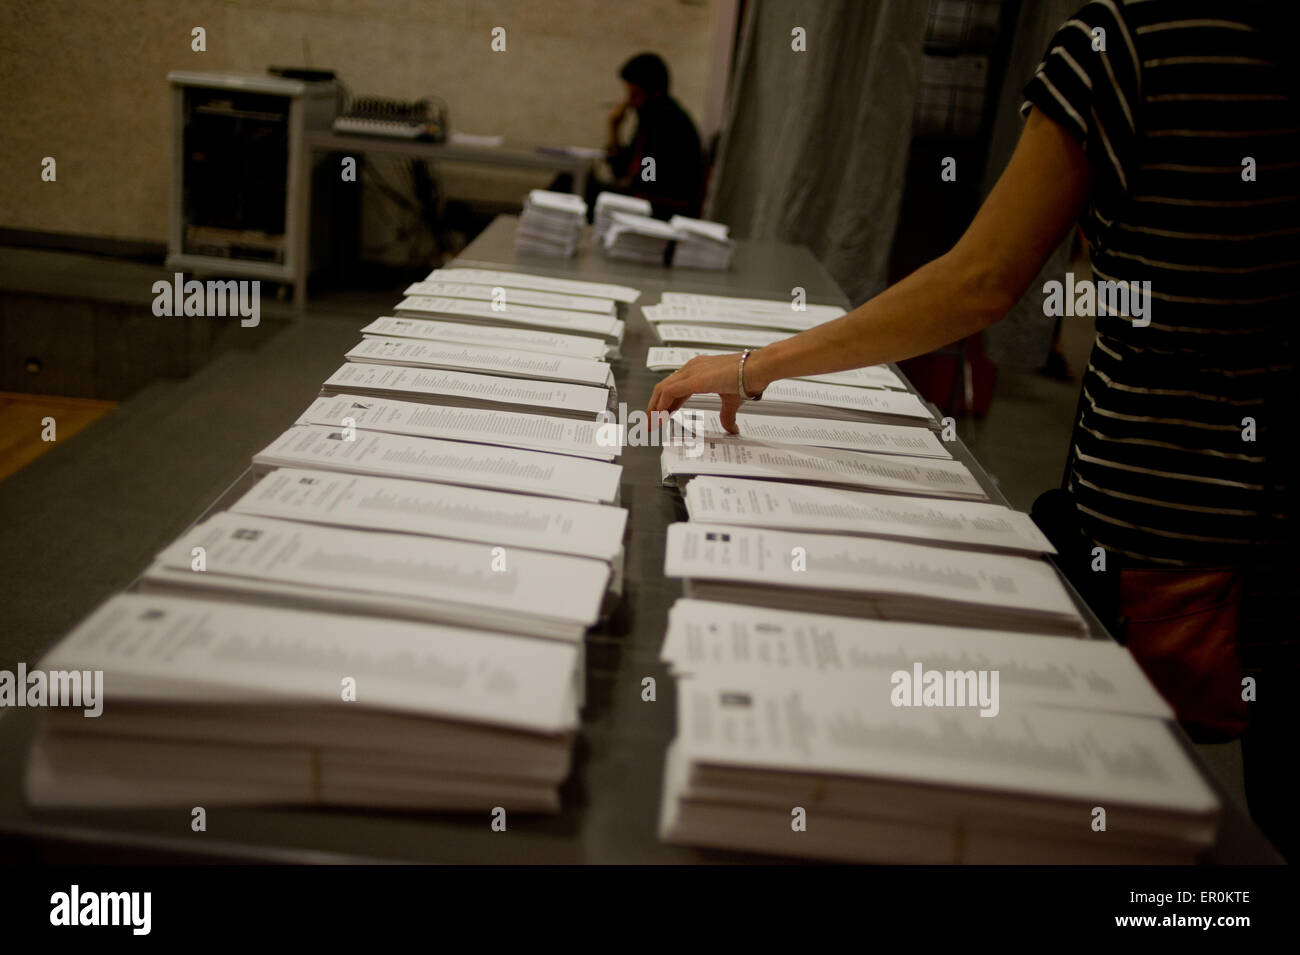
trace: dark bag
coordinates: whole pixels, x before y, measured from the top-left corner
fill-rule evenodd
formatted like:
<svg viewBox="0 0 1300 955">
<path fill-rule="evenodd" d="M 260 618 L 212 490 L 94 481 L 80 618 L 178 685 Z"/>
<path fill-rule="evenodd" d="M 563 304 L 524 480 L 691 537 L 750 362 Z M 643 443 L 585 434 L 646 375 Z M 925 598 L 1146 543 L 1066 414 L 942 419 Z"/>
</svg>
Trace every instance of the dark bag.
<svg viewBox="0 0 1300 955">
<path fill-rule="evenodd" d="M 1056 563 L 1106 628 L 1128 648 L 1154 686 L 1171 705 L 1186 732 L 1196 742 L 1225 742 L 1241 736 L 1247 725 L 1247 703 L 1242 700 L 1242 667 L 1240 655 L 1241 610 L 1244 588 L 1242 575 L 1226 569 L 1208 569 L 1128 567 L 1119 555 L 1107 554 L 1107 571 L 1091 572 L 1092 544 L 1083 532 L 1068 484 L 1073 462 L 1074 436 L 1072 432 L 1062 487 L 1041 494 L 1032 507 L 1031 517 L 1058 550 Z M 1075 423 L 1082 408 L 1082 394 Z"/>
<path fill-rule="evenodd" d="M 1244 589 L 1242 576 L 1232 570 L 1123 568 L 1120 572 L 1119 617 L 1118 634 L 1148 677 L 1174 709 L 1180 723 L 1194 742 L 1226 742 L 1240 736 L 1246 730 L 1248 719 L 1247 703 L 1242 699 L 1242 668 L 1239 646 L 1241 609 Z"/>
</svg>

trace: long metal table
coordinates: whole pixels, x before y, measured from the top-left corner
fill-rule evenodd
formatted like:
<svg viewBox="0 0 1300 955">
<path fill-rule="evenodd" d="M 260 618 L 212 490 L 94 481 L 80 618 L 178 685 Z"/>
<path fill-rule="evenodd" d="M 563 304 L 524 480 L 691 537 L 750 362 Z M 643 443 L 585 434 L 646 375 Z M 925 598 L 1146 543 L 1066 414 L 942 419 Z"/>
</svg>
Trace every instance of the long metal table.
<svg viewBox="0 0 1300 955">
<path fill-rule="evenodd" d="M 47 861 L 230 860 L 301 862 L 409 861 L 451 863 L 621 863 L 782 862 L 791 860 L 667 845 L 656 838 L 664 752 L 675 733 L 675 683 L 657 659 L 670 605 L 681 595 L 680 583 L 663 576 L 665 527 L 686 516 L 677 492 L 659 484 L 658 447 L 638 447 L 623 451 L 622 505 L 630 510 L 624 597 L 613 617 L 587 638 L 587 699 L 572 772 L 562 791 L 562 811 L 554 817 L 511 815 L 507 832 L 491 832 L 487 814 L 406 813 L 302 808 L 208 808 L 208 833 L 191 833 L 189 809 L 38 813 L 22 801 L 20 776 L 34 722 L 32 710 L 14 710 L 0 718 L 0 857 L 16 853 Z M 513 250 L 514 216 L 498 218 L 453 264 L 457 266 L 520 270 L 538 274 L 626 284 L 642 288 L 641 304 L 654 303 L 665 290 L 781 298 L 800 285 L 811 303 L 849 306 L 839 287 L 806 248 L 767 242 L 740 242 L 730 272 L 683 270 L 609 260 L 585 248 L 572 260 L 516 255 Z M 630 409 L 643 408 L 660 375 L 645 369 L 645 353 L 655 340 L 638 307 L 631 307 L 621 359 L 613 363 L 620 400 Z M 1280 863 L 1278 854 L 1203 768 L 1225 805 L 1224 825 L 1208 861 L 1229 864 Z M 958 442 L 949 449 L 972 470 L 993 501 L 1006 502 L 968 450 Z M 219 509 L 248 486 L 253 477 L 247 473 L 208 510 Z M 641 685 L 647 675 L 656 678 L 657 702 L 642 702 Z M 1110 638 L 1080 602 L 1095 639 Z"/>
</svg>

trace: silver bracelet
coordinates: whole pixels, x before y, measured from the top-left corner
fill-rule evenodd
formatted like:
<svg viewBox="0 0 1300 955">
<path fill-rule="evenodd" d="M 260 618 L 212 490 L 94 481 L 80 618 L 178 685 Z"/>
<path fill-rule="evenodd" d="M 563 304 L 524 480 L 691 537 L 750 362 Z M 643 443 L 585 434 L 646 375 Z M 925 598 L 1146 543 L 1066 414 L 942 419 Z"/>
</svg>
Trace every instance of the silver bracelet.
<svg viewBox="0 0 1300 955">
<path fill-rule="evenodd" d="M 748 394 L 745 388 L 744 381 L 744 367 L 747 360 L 751 353 L 758 349 L 745 349 L 741 355 L 738 367 L 738 391 L 741 398 L 745 400 L 751 400 L 756 401 L 761 399 L 762 395 L 762 391 L 752 395 Z"/>
</svg>

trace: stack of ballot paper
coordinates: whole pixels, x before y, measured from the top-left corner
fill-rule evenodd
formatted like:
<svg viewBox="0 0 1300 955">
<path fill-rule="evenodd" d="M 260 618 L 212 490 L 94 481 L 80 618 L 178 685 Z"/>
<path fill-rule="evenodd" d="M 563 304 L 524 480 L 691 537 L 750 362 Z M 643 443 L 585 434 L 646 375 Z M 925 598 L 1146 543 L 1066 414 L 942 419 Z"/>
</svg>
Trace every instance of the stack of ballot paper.
<svg viewBox="0 0 1300 955">
<path fill-rule="evenodd" d="M 624 562 L 623 539 L 628 513 L 621 507 L 456 485 L 301 468 L 274 469 L 230 507 L 230 512 L 362 530 L 384 531 L 475 542 L 502 548 L 501 570 L 508 564 L 507 547 L 576 556 L 604 561 L 611 571 L 607 604 L 612 605 L 622 593 Z"/>
<path fill-rule="evenodd" d="M 1011 551 L 1030 554 L 1055 553 L 1055 549 L 1029 516 L 994 503 L 887 494 L 814 485 L 729 477 L 702 476 L 691 479 L 685 486 L 685 501 L 690 519 L 706 524 L 723 524 L 778 530 L 891 538 L 963 549 Z"/>
<path fill-rule="evenodd" d="M 585 557 L 613 563 L 621 553 L 628 512 L 620 507 L 421 481 L 374 477 L 314 469 L 286 468 L 272 471 L 229 507 L 232 512 L 354 529 L 384 531 L 470 541 Z"/>
<path fill-rule="evenodd" d="M 346 426 L 294 425 L 252 458 L 255 471 L 262 473 L 276 467 L 317 468 L 386 477 L 394 477 L 604 503 L 617 502 L 622 467 L 599 460 L 544 451 L 380 431 L 348 430 Z"/>
<path fill-rule="evenodd" d="M 545 415 L 506 412 L 493 409 L 458 408 L 345 394 L 317 398 L 297 419 L 296 424 L 352 429 L 544 451 L 613 462 L 621 450 L 616 441 L 608 440 L 604 425 Z"/>
<path fill-rule="evenodd" d="M 598 339 L 585 336 L 559 333 L 542 330 L 457 323 L 453 321 L 424 320 L 404 317 L 384 316 L 376 319 L 360 330 L 365 337 L 399 338 L 456 343 L 514 349 L 521 351 L 600 360 L 608 355 L 608 347 Z"/>
<path fill-rule="evenodd" d="M 158 554 L 141 577 L 141 589 L 420 620 L 576 642 L 598 621 L 612 570 L 606 561 L 476 542 L 337 528 L 223 511 L 199 523 Z"/>
<path fill-rule="evenodd" d="M 621 343 L 624 333 L 624 322 L 610 314 L 581 310 L 570 311 L 511 303 L 508 297 L 500 304 L 464 298 L 411 296 L 400 301 L 394 310 L 400 316 L 469 324 L 478 324 L 504 329 L 511 328 L 547 330 L 568 335 L 592 337 L 614 346 Z"/>
<path fill-rule="evenodd" d="M 587 212 L 586 202 L 580 197 L 571 194 L 534 189 L 525 197 L 515 236 L 515 250 L 520 253 L 568 257 L 575 253 Z"/>
<path fill-rule="evenodd" d="M 409 288 L 401 315 L 376 318 L 292 426 L 256 455 L 241 484 L 153 559 L 127 593 L 113 598 L 54 650 L 49 665 L 104 670 L 110 685 L 109 711 L 96 721 L 50 713 L 31 751 L 26 776 L 27 797 L 43 807 L 283 803 L 414 809 L 556 811 L 583 700 L 585 634 L 613 612 L 623 592 L 627 512 L 620 507 L 619 445 L 603 417 L 618 399 L 609 363 L 624 332 L 619 310 L 639 297 L 636 289 L 499 270 L 439 269 Z"/>
<path fill-rule="evenodd" d="M 570 295 L 612 299 L 623 306 L 638 301 L 641 292 L 633 287 L 614 284 L 545 276 L 513 271 L 464 267 L 448 267 L 434 270 L 426 277 L 426 281 L 452 282 L 503 288 L 507 290 L 516 289 L 542 291 Z"/>
<path fill-rule="evenodd" d="M 658 304 L 643 307 L 642 311 L 662 345 L 725 351 L 761 347 L 845 314 L 844 309 L 838 306 L 806 303 L 802 301 L 755 299 L 685 293 L 664 292 Z"/>
<path fill-rule="evenodd" d="M 666 321 L 651 321 L 651 329 L 665 346 L 710 348 L 730 352 L 748 348 L 759 348 L 790 337 L 791 332 L 730 325 L 695 324 Z M 652 315 L 660 314 L 653 305 L 642 308 L 643 313 L 650 309 Z"/>
<path fill-rule="evenodd" d="M 751 439 L 767 444 L 782 444 L 908 455 L 918 457 L 951 458 L 951 454 L 933 431 L 927 428 L 856 421 L 754 414 L 742 410 L 735 416 L 741 439 Z M 720 412 L 684 408 L 672 414 L 673 433 L 682 435 L 683 441 L 689 436 L 723 442 L 739 440 L 722 427 Z"/>
<path fill-rule="evenodd" d="M 328 377 L 322 386 L 322 394 L 331 395 L 343 393 L 421 402 L 452 407 L 471 407 L 538 414 L 594 421 L 615 404 L 612 389 L 602 385 L 581 385 L 552 380 L 544 380 L 364 362 L 347 362 Z M 565 359 L 549 356 L 536 356 L 538 367 L 558 362 L 583 363 L 578 359 Z M 604 375 L 608 366 L 600 365 Z"/>
<path fill-rule="evenodd" d="M 786 379 L 773 382 L 764 390 L 761 401 L 745 402 L 746 414 L 877 422 L 937 427 L 937 422 L 932 412 L 917 395 L 907 392 L 883 389 L 873 389 L 811 381 Z M 698 394 L 687 400 L 684 407 L 693 411 L 718 411 L 722 404 L 717 394 Z"/>
<path fill-rule="evenodd" d="M 1086 635 L 1084 619 L 1052 566 L 1041 558 L 1014 554 L 974 552 L 926 544 L 839 534 L 820 534 L 692 522 L 669 525 L 666 546 L 665 575 L 684 579 L 686 596 L 782 609 L 1070 636 Z"/>
<path fill-rule="evenodd" d="M 782 316 L 789 312 L 807 316 L 816 324 L 844 314 L 844 309 L 838 306 L 784 300 L 762 299 L 667 291 L 662 294 L 660 305 L 676 307 L 722 315 L 754 316 L 759 315 Z"/>
<path fill-rule="evenodd" d="M 664 483 L 674 483 L 679 479 L 703 475 L 752 478 L 970 500 L 984 500 L 988 496 L 964 463 L 948 459 L 777 444 L 743 438 L 709 439 L 685 440 L 668 443 L 661 453 L 661 470 Z"/>
<path fill-rule="evenodd" d="M 481 284 L 445 281 L 441 279 L 443 271 L 435 269 L 430 278 L 409 285 L 403 293 L 407 296 L 462 299 L 492 303 L 500 308 L 511 304 L 568 311 L 584 311 L 611 315 L 615 313 L 615 301 L 611 298 L 588 295 L 576 295 L 526 288 L 517 289 Z"/>
<path fill-rule="evenodd" d="M 676 237 L 676 231 L 664 221 L 647 216 L 613 211 L 611 215 L 611 223 L 602 240 L 604 251 L 611 257 L 658 265 L 664 264 L 669 245 Z"/>
<path fill-rule="evenodd" d="M 723 270 L 730 268 L 736 242 L 729 237 L 729 228 L 726 224 L 687 217 L 675 214 L 668 222 L 676 234 L 676 243 L 671 263 L 676 267 Z"/>
<path fill-rule="evenodd" d="M 507 377 L 607 387 L 613 385 L 613 377 L 609 364 L 600 360 L 550 355 L 497 347 L 368 336 L 346 353 L 347 360 L 354 362 L 446 370 L 478 372 Z"/>
<path fill-rule="evenodd" d="M 51 669 L 101 672 L 108 695 L 97 718 L 86 719 L 79 710 L 47 709 L 28 762 L 24 788 L 31 804 L 54 807 L 114 807 L 255 804 L 301 804 L 443 810 L 553 812 L 559 808 L 558 788 L 568 773 L 578 718 L 579 647 L 569 643 L 452 627 L 136 593 L 112 597 L 58 644 L 40 664 Z"/>
<path fill-rule="evenodd" d="M 866 388 L 881 388 L 897 390 L 907 390 L 904 382 L 892 369 L 884 364 L 839 372 L 801 376 L 795 376 L 795 380 L 804 380 Z M 652 347 L 647 350 L 646 368 L 650 370 L 660 372 L 677 370 L 693 358 L 714 355 L 734 354 L 734 350 L 719 348 Z"/>
<path fill-rule="evenodd" d="M 678 734 L 666 757 L 660 836 L 672 842 L 840 861 L 926 863 L 1188 863 L 1213 842 L 1220 817 L 1220 802 L 1167 721 L 1173 715 L 1125 650 L 1107 641 L 1066 641 L 998 631 L 876 622 L 683 599 L 674 606 L 662 655 L 678 679 Z"/>
<path fill-rule="evenodd" d="M 643 316 L 653 325 L 692 325 L 710 328 L 725 328 L 732 327 L 742 330 L 778 331 L 790 334 L 819 325 L 822 320 L 804 313 L 791 310 L 773 313 L 757 312 L 722 312 L 685 305 L 661 303 L 657 305 L 642 307 Z"/>
<path fill-rule="evenodd" d="M 606 191 L 597 196 L 594 209 L 593 234 L 594 245 L 598 248 L 603 248 L 604 237 L 613 223 L 613 214 L 618 212 L 645 217 L 651 216 L 652 210 L 651 204 L 647 199 Z"/>
</svg>

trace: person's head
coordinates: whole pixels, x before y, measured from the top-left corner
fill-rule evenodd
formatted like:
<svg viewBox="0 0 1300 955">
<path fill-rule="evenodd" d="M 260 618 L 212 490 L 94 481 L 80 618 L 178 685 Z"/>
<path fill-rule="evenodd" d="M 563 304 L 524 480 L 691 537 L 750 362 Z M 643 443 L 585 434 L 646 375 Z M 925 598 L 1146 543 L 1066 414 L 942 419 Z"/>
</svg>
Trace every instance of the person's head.
<svg viewBox="0 0 1300 955">
<path fill-rule="evenodd" d="M 653 53 L 646 52 L 633 57 L 624 64 L 620 71 L 620 76 L 627 86 L 628 101 L 634 108 L 638 108 L 648 101 L 666 96 L 669 88 L 669 76 L 667 67 L 662 58 Z"/>
</svg>

